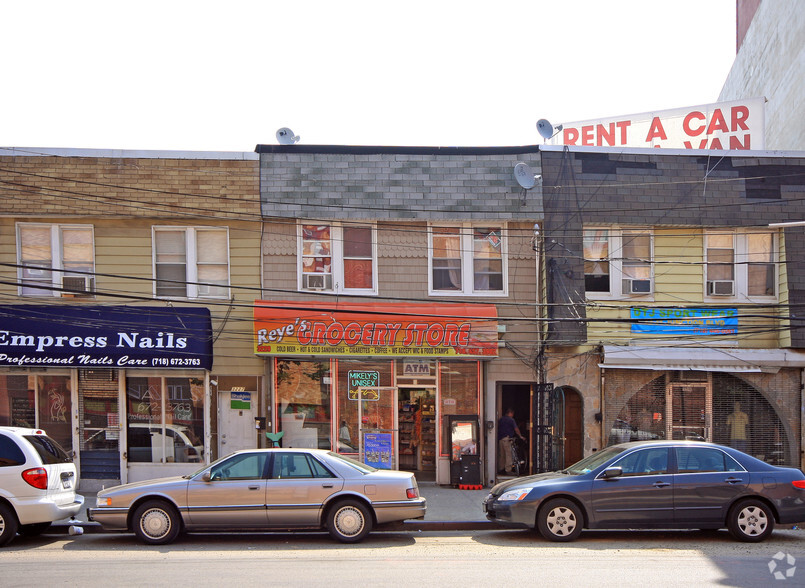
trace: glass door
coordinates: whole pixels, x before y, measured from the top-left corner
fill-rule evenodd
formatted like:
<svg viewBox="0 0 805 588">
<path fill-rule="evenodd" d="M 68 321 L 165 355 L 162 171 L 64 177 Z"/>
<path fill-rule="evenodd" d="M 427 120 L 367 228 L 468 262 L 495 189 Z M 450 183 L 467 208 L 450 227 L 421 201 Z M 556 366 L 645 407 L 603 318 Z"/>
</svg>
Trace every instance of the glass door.
<svg viewBox="0 0 805 588">
<path fill-rule="evenodd" d="M 668 386 L 666 394 L 666 409 L 667 413 L 666 428 L 666 438 L 678 440 L 689 440 L 712 441 L 712 390 L 708 383 L 699 383 L 697 384 L 672 384 Z"/>
<path fill-rule="evenodd" d="M 368 465 L 381 469 L 398 469 L 397 436 L 397 387 L 358 387 L 358 393 L 360 397 L 358 402 L 359 438 L 359 447 L 362 461 Z"/>
</svg>

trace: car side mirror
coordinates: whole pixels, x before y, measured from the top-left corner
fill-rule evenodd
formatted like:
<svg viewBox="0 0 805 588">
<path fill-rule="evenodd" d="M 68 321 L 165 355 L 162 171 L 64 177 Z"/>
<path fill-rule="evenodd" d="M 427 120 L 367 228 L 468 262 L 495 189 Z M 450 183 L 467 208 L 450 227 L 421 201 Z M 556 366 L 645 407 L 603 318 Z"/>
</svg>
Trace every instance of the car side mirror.
<svg viewBox="0 0 805 588">
<path fill-rule="evenodd" d="M 211 475 L 209 471 L 207 471 L 202 474 L 201 479 L 204 482 L 210 482 L 211 480 Z"/>
<path fill-rule="evenodd" d="M 604 470 L 603 474 L 603 478 L 607 479 L 616 478 L 622 476 L 623 472 L 622 467 L 611 467 Z"/>
</svg>

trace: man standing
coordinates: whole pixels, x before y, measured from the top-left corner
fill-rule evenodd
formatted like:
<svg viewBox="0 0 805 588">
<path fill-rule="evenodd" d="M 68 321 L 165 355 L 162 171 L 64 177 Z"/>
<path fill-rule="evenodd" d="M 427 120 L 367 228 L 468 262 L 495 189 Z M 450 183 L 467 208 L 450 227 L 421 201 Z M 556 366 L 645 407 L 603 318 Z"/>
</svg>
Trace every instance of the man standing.
<svg viewBox="0 0 805 588">
<path fill-rule="evenodd" d="M 749 419 L 747 414 L 741 410 L 741 406 L 740 402 L 734 402 L 734 412 L 728 415 L 726 422 L 730 430 L 730 442 L 731 446 L 740 451 L 747 451 L 748 447 L 747 438 L 747 429 L 749 425 Z"/>
<path fill-rule="evenodd" d="M 514 418 L 514 412 L 513 408 L 507 408 L 503 415 L 498 422 L 498 441 L 499 457 L 502 457 L 504 467 L 499 469 L 499 474 L 504 474 L 513 470 L 513 461 L 510 440 L 516 436 L 524 440 L 524 438 L 521 434 Z"/>
</svg>

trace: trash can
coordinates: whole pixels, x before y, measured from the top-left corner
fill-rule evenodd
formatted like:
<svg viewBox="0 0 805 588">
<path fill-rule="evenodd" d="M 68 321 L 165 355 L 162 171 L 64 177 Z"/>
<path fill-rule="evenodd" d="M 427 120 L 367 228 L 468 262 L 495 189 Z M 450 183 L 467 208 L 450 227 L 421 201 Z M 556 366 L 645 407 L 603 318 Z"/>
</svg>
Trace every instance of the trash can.
<svg viewBox="0 0 805 588">
<path fill-rule="evenodd" d="M 481 484 L 479 445 L 479 430 L 478 419 L 476 415 L 448 415 L 448 428 L 450 439 L 451 454 L 450 467 L 450 481 L 453 486 L 465 487 L 469 485 L 476 486 Z"/>
</svg>

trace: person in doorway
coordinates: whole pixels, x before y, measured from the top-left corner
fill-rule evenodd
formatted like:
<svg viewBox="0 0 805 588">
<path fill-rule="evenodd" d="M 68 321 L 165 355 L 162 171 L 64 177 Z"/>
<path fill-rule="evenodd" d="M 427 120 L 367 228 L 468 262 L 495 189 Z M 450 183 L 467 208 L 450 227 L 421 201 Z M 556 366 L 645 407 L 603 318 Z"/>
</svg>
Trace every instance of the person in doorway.
<svg viewBox="0 0 805 588">
<path fill-rule="evenodd" d="M 348 443 L 352 442 L 351 441 L 350 433 L 349 428 L 346 421 L 342 420 L 341 426 L 339 432 L 339 439 Z"/>
<path fill-rule="evenodd" d="M 499 456 L 502 457 L 504 467 L 499 469 L 499 473 L 503 474 L 513 470 L 513 463 L 510 442 L 516 437 L 525 440 L 521 433 L 514 418 L 514 412 L 513 408 L 507 408 L 503 415 L 498 422 L 498 442 Z"/>
<path fill-rule="evenodd" d="M 730 445 L 734 448 L 744 452 L 748 449 L 747 436 L 747 430 L 749 423 L 748 415 L 742 411 L 740 402 L 734 402 L 734 412 L 728 415 L 726 423 L 730 430 Z"/>
</svg>

